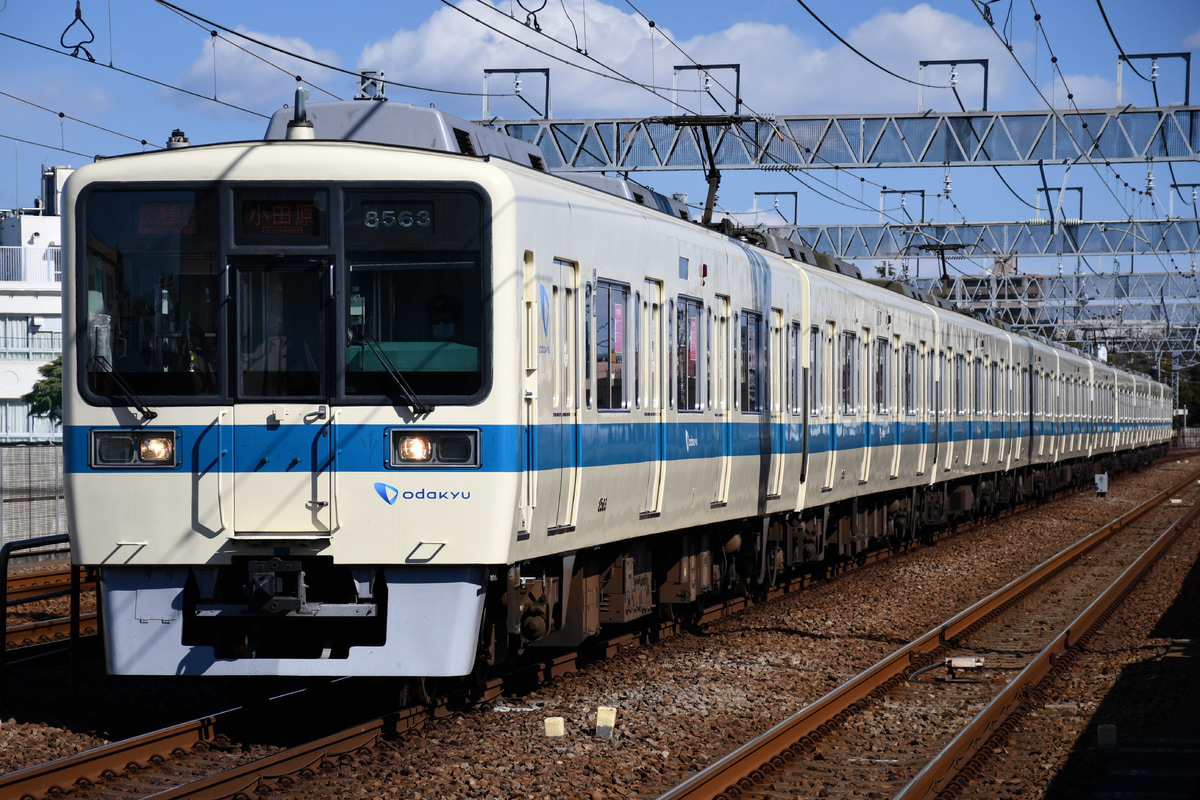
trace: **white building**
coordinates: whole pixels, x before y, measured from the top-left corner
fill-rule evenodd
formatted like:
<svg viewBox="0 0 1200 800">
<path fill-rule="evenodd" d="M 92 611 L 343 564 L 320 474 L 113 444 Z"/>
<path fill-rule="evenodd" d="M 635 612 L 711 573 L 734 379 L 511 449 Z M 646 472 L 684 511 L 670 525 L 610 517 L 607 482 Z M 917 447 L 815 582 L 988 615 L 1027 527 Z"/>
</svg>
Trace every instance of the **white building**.
<svg viewBox="0 0 1200 800">
<path fill-rule="evenodd" d="M 40 378 L 38 369 L 62 353 L 61 260 L 61 219 L 58 208 L 63 185 L 72 170 L 66 167 L 52 167 L 44 170 L 41 201 L 33 208 L 0 211 L 0 442 L 61 441 L 61 427 L 42 417 L 30 417 L 28 404 L 20 400 Z"/>
</svg>

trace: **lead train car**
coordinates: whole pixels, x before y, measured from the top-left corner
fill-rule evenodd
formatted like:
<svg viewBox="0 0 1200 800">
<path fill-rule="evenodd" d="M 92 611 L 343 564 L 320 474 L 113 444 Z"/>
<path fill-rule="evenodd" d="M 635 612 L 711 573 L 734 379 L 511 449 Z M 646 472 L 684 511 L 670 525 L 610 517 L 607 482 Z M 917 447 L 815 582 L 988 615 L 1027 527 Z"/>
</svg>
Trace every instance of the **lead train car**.
<svg viewBox="0 0 1200 800">
<path fill-rule="evenodd" d="M 104 160 L 77 170 L 66 187 L 64 416 L 68 507 L 74 560 L 98 568 L 109 671 L 123 674 L 456 676 L 538 645 L 566 644 L 649 614 L 687 610 L 706 593 L 762 588 L 788 569 L 841 558 L 1091 478 L 1092 471 L 1142 460 L 1168 440 L 1171 404 L 1164 386 L 1068 351 L 989 326 L 927 302 L 815 266 L 824 256 L 750 232 L 733 236 L 702 228 L 660 195 L 619 181 L 625 199 L 546 174 L 536 149 L 429 109 L 369 102 L 312 104 L 305 119 L 276 114 L 264 141 L 183 148 Z"/>
</svg>

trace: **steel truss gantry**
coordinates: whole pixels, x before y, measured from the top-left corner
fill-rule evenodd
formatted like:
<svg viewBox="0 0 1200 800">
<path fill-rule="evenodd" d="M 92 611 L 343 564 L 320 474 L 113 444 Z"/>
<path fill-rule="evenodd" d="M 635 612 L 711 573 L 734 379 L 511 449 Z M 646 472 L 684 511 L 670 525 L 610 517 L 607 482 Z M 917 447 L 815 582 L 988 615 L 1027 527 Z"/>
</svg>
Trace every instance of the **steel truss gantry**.
<svg viewBox="0 0 1200 800">
<path fill-rule="evenodd" d="M 952 275 L 947 278 L 915 278 L 911 283 L 979 316 L 1005 323 L 1017 330 L 1089 348 L 1102 343 L 1112 350 L 1143 355 L 1156 364 L 1168 353 L 1172 359 L 1172 369 L 1179 370 L 1200 364 L 1200 275 L 1190 269 L 1185 272 L 1045 275 L 1017 274 Z"/>
<path fill-rule="evenodd" d="M 773 231 L 788 238 L 796 238 L 816 250 L 848 259 L 891 259 L 919 255 L 923 245 L 960 245 L 958 256 L 967 258 L 1048 257 L 1103 256 L 1162 256 L 1168 254 L 1186 254 L 1193 257 L 1200 248 L 1200 219 L 1188 217 L 1153 220 L 1110 221 L 1065 220 L 1056 222 L 1036 219 L 1012 222 L 970 223 L 888 223 L 876 225 L 824 225 L 770 226 Z"/>
<path fill-rule="evenodd" d="M 1071 163 L 1082 160 L 1116 163 L 1195 160 L 1200 152 L 1200 106 L 1128 107 L 1075 111 L 1028 111 L 806 116 L 729 117 L 723 123 L 683 125 L 658 119 L 522 120 L 484 120 L 488 124 L 541 148 L 549 168 L 556 171 L 694 170 L 704 166 L 702 128 L 707 129 L 718 169 L 880 168 L 930 166 L 1027 166 L 1039 163 Z"/>
</svg>

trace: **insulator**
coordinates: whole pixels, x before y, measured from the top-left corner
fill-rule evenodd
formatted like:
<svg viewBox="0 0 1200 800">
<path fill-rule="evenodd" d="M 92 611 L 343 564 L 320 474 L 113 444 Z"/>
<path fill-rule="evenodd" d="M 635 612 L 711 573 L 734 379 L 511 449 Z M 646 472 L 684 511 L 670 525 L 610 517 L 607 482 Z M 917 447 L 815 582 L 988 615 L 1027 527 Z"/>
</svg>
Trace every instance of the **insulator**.
<svg viewBox="0 0 1200 800">
<path fill-rule="evenodd" d="M 522 91 L 521 86 L 521 79 L 519 75 L 514 78 L 514 94 L 520 95 Z"/>
</svg>

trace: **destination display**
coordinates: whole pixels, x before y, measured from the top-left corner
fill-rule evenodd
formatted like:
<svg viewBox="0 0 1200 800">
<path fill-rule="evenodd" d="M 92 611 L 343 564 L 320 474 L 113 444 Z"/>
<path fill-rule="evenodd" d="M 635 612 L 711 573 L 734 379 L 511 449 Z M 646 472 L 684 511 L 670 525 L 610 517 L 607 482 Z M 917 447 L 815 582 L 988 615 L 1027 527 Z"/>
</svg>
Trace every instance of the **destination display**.
<svg viewBox="0 0 1200 800">
<path fill-rule="evenodd" d="M 235 243 L 239 245 L 319 245 L 327 242 L 328 233 L 326 192 L 313 192 L 235 193 L 235 212 L 236 216 Z"/>
</svg>

